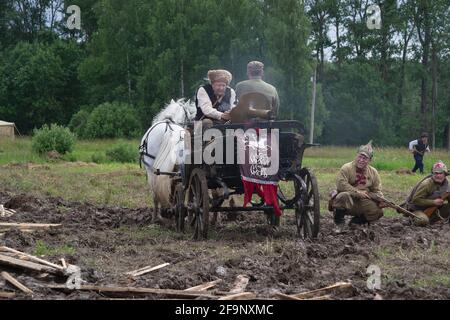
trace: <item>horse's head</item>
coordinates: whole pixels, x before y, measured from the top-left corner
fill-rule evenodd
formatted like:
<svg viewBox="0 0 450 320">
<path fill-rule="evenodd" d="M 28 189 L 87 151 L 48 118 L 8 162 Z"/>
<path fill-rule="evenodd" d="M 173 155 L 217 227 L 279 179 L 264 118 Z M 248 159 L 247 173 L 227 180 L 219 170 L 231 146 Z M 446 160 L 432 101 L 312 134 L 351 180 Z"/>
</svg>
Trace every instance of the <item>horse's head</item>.
<svg viewBox="0 0 450 320">
<path fill-rule="evenodd" d="M 186 102 L 185 103 L 184 99 L 180 99 L 179 101 L 178 99 L 178 104 L 183 108 L 184 114 L 185 117 L 184 122 L 189 122 L 193 120 L 195 118 L 197 110 L 195 103 L 191 102 L 191 100 L 189 100 Z"/>
<path fill-rule="evenodd" d="M 170 104 L 167 108 L 167 110 L 170 110 L 171 117 L 170 118 L 175 124 L 183 125 L 191 121 L 195 118 L 196 114 L 196 105 L 189 100 L 185 102 L 185 99 L 180 99 L 176 101 L 176 102 L 172 100 Z"/>
<path fill-rule="evenodd" d="M 160 121 L 170 120 L 172 122 L 181 125 L 191 121 L 195 118 L 196 112 L 196 105 L 189 100 L 186 103 L 185 99 L 180 99 L 177 101 L 171 100 L 171 102 L 161 111 L 158 114 L 153 120 L 153 124 Z"/>
</svg>

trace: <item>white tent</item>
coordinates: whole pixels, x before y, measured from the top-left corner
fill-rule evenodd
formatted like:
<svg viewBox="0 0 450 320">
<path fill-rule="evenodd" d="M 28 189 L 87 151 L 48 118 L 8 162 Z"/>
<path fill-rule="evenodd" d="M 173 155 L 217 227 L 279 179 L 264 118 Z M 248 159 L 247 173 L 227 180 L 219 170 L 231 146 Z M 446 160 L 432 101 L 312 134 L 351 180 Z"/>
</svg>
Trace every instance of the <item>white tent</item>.
<svg viewBox="0 0 450 320">
<path fill-rule="evenodd" d="M 15 134 L 15 129 L 14 131 L 15 125 L 16 124 L 12 123 L 3 121 L 0 120 L 0 137 L 10 137 L 14 138 Z"/>
</svg>

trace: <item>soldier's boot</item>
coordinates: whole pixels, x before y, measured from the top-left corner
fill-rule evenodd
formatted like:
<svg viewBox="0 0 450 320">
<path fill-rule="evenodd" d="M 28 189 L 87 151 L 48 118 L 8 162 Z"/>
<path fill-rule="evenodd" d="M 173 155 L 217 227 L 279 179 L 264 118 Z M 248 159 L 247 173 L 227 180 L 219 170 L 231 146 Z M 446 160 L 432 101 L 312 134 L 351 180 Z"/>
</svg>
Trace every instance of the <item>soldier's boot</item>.
<svg viewBox="0 0 450 320">
<path fill-rule="evenodd" d="M 333 212 L 334 216 L 334 222 L 337 226 L 341 226 L 345 224 L 345 219 L 346 211 L 345 209 L 335 208 Z"/>
<path fill-rule="evenodd" d="M 364 215 L 359 215 L 361 216 L 355 216 L 350 220 L 349 225 L 362 225 L 368 223 L 368 222 Z"/>
<path fill-rule="evenodd" d="M 345 216 L 347 212 L 346 209 L 342 209 L 336 208 L 333 211 L 334 218 L 334 222 L 336 226 L 336 228 L 332 231 L 336 234 L 346 233 Z"/>
</svg>

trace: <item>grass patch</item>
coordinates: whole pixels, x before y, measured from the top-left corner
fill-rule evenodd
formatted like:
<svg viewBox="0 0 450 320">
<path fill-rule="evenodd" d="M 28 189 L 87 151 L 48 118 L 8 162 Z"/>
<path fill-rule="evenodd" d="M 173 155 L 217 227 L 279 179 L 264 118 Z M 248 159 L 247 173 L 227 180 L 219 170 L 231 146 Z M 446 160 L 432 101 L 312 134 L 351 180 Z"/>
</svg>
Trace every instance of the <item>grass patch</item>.
<svg viewBox="0 0 450 320">
<path fill-rule="evenodd" d="M 92 157 L 96 158 L 95 154 L 104 153 L 109 149 L 111 149 L 119 145 L 123 145 L 136 149 L 136 158 L 138 154 L 138 148 L 140 141 L 136 139 L 132 140 L 120 139 L 101 139 L 92 141 L 81 140 L 77 142 L 73 151 L 69 154 L 64 156 L 63 159 L 70 162 L 79 161 L 88 162 L 92 162 Z M 19 138 L 12 139 L 0 138 L 0 165 L 2 165 L 14 162 L 21 163 L 33 162 L 34 163 L 43 163 L 47 162 L 46 158 L 40 156 L 36 153 L 32 151 L 32 141 L 30 137 L 17 137 Z"/>
<path fill-rule="evenodd" d="M 412 287 L 417 288 L 433 288 L 443 286 L 447 287 L 450 286 L 450 275 L 444 274 L 436 274 L 438 275 L 434 275 L 416 280 L 412 285 Z"/>
<path fill-rule="evenodd" d="M 73 254 L 76 252 L 74 248 L 68 245 L 66 245 L 55 247 L 51 247 L 49 246 L 41 240 L 37 240 L 34 251 L 34 255 L 39 256 L 49 256 L 58 255 Z"/>
<path fill-rule="evenodd" d="M 375 256 L 379 259 L 382 260 L 384 260 L 392 256 L 393 255 L 392 248 L 386 247 L 381 247 L 374 251 Z"/>
<path fill-rule="evenodd" d="M 97 204 L 108 204 L 134 208 L 147 206 L 151 204 L 146 180 L 145 173 L 137 164 L 129 164 L 125 165 L 113 163 L 98 165 L 93 164 L 88 166 L 75 164 L 72 166 L 65 163 L 57 163 L 55 164 L 48 164 L 50 170 L 18 168 L 0 167 L 0 175 L 2 178 L 2 184 L 9 188 L 38 195 L 61 197 L 68 200 L 85 202 L 85 201 Z"/>
<path fill-rule="evenodd" d="M 169 229 L 166 227 L 156 224 L 152 224 L 146 227 L 138 228 L 134 228 L 126 226 L 122 226 L 115 230 L 120 234 L 126 235 L 134 240 L 160 239 L 165 237 L 168 238 L 174 238 L 182 240 L 180 236 L 186 237 L 187 241 L 192 234 L 187 233 L 181 234 L 177 232 L 173 229 Z"/>
<path fill-rule="evenodd" d="M 138 163 L 121 163 L 109 162 L 104 155 L 107 150 L 119 145 L 128 145 L 137 150 L 138 140 L 111 139 L 107 140 L 78 141 L 74 150 L 64 161 L 48 162 L 31 151 L 31 138 L 18 138 L 14 140 L 6 139 L 0 140 L 0 174 L 3 186 L 13 189 L 39 195 L 63 197 L 68 200 L 114 205 L 133 208 L 152 206 L 152 200 L 149 195 L 145 171 L 139 167 Z M 414 185 L 421 179 L 424 175 L 413 175 L 397 174 L 396 169 L 413 167 L 413 158 L 406 148 L 376 148 L 372 164 L 379 169 L 384 195 L 389 199 L 399 204 L 405 199 Z M 335 180 L 340 167 L 345 163 L 354 159 L 356 151 L 355 147 L 345 147 L 326 146 L 306 149 L 302 165 L 311 169 L 317 177 L 319 189 L 321 213 L 327 214 L 327 203 L 330 191 L 335 189 Z M 429 171 L 433 162 L 439 159 L 450 159 L 450 152 L 443 150 L 438 150 L 426 155 L 425 160 L 425 171 Z M 280 187 L 288 197 L 293 195 L 293 185 L 281 182 Z M 30 162 L 47 167 L 45 168 L 29 169 L 25 164 Z M 398 215 L 394 210 L 386 209 L 384 215 L 389 216 Z M 242 196 L 236 196 L 236 203 L 242 203 Z M 79 162 L 66 162 L 75 159 Z"/>
</svg>

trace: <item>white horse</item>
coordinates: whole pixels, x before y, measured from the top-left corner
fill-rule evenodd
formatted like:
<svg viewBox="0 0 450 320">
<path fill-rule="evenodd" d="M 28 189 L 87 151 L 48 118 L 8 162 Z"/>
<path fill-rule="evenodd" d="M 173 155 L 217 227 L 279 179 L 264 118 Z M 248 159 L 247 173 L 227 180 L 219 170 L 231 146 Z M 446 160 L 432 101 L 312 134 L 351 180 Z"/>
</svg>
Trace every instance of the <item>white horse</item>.
<svg viewBox="0 0 450 320">
<path fill-rule="evenodd" d="M 146 169 L 150 191 L 153 196 L 154 205 L 153 220 L 161 219 L 161 214 L 159 210 L 159 205 L 165 209 L 170 207 L 171 184 L 171 177 L 168 175 L 158 175 L 154 172 L 159 169 L 162 172 L 174 172 L 176 165 L 183 161 L 182 156 L 184 148 L 184 139 L 185 131 L 184 126 L 195 118 L 196 112 L 196 107 L 194 103 L 181 99 L 177 101 L 172 100 L 154 119 L 151 126 L 142 138 L 140 147 L 141 161 Z"/>
</svg>

